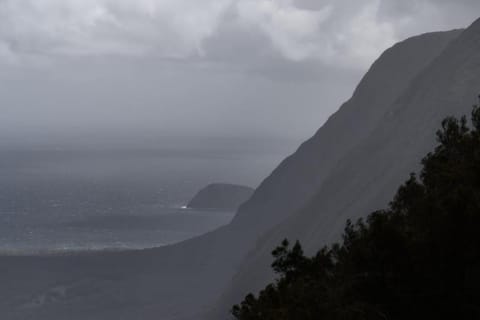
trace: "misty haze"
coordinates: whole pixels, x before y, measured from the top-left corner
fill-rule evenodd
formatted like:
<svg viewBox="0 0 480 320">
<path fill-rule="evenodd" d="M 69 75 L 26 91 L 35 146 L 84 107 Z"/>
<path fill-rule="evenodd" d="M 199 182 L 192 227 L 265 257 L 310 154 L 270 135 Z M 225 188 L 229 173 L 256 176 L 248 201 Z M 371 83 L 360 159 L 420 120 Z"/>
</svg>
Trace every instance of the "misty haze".
<svg viewBox="0 0 480 320">
<path fill-rule="evenodd" d="M 1 155 L 1 237 L 1 251 L 5 253 L 30 253 L 96 249 L 145 248 L 163 245 L 184 240 L 230 222 L 236 209 L 217 211 L 182 209 L 198 190 L 212 181 L 229 181 L 256 186 L 280 159 L 284 150 L 262 150 L 254 147 L 255 141 L 240 151 L 221 142 L 216 145 L 182 145 L 177 141 L 175 148 L 160 144 L 156 146 L 142 146 L 137 143 L 114 149 L 108 146 L 77 146 L 63 147 L 45 146 L 6 148 Z"/>
<path fill-rule="evenodd" d="M 307 0 L 0 0 L 0 320 L 105 320 L 140 319 L 191 320 L 430 319 L 480 319 L 480 167 L 480 2 L 476 0 L 363 0 L 359 1 Z"/>
</svg>

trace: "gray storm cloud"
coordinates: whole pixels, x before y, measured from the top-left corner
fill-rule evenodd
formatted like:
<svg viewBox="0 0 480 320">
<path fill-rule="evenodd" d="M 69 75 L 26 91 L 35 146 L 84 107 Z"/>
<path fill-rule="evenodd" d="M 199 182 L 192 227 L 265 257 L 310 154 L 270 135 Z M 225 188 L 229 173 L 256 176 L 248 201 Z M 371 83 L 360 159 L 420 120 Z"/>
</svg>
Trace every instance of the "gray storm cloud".
<svg viewBox="0 0 480 320">
<path fill-rule="evenodd" d="M 472 9 L 480 9 L 479 1 L 467 0 L 462 1 L 430 0 L 359 0 L 355 1 L 335 0 L 207 0 L 200 1 L 182 0 L 1 0 L 0 5 L 0 53 L 4 59 L 11 61 L 21 56 L 50 55 L 98 55 L 111 54 L 141 56 L 153 55 L 165 58 L 185 58 L 205 55 L 204 42 L 215 34 L 222 32 L 226 22 L 234 24 L 237 29 L 246 33 L 259 33 L 264 35 L 274 49 L 285 58 L 296 61 L 308 59 L 319 59 L 327 63 L 347 63 L 352 67 L 357 66 L 366 67 L 384 49 L 408 33 L 432 29 L 462 26 L 473 16 Z"/>
<path fill-rule="evenodd" d="M 0 52 L 5 59 L 13 60 L 16 55 L 24 56 L 58 54 L 85 55 L 111 54 L 130 55 L 156 55 L 167 58 L 184 58 L 204 54 L 204 41 L 216 33 L 222 32 L 222 21 L 227 13 L 237 26 L 245 32 L 258 32 L 264 34 L 279 54 L 290 60 L 319 59 L 328 63 L 347 63 L 351 66 L 366 66 L 384 49 L 403 36 L 404 30 L 427 28 L 426 24 L 430 24 L 432 28 L 458 24 L 473 7 L 480 7 L 476 1 L 467 1 L 417 0 L 413 1 L 383 0 L 360 0 L 356 1 L 334 0 L 205 0 L 201 1 L 181 0 L 2 0 L 0 4 Z M 458 13 L 452 18 L 452 9 Z"/>
<path fill-rule="evenodd" d="M 374 0 L 349 2 L 343 1 L 316 1 L 317 5 L 306 6 L 308 1 L 280 0 L 208 0 L 200 1 L 178 0 L 2 0 L 0 4 L 0 50 L 5 58 L 11 60 L 18 56 L 67 54 L 74 55 L 96 55 L 109 54 L 132 55 L 156 55 L 167 58 L 184 58 L 204 54 L 203 42 L 214 34 L 222 31 L 222 22 L 227 13 L 238 28 L 245 32 L 258 32 L 264 34 L 278 53 L 289 59 L 296 61 L 315 57 L 330 63 L 340 56 L 353 65 L 369 63 L 380 51 L 395 41 L 395 26 L 379 19 L 378 14 L 384 2 Z"/>
</svg>

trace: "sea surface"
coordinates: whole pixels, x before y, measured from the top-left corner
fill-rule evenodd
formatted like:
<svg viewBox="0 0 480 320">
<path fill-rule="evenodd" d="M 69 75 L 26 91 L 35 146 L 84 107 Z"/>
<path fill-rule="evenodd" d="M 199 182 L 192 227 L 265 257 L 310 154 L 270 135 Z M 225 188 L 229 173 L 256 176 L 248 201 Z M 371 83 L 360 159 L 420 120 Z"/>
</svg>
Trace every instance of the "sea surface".
<svg viewBox="0 0 480 320">
<path fill-rule="evenodd" d="M 257 148 L 256 150 L 220 148 L 207 149 L 199 148 L 188 149 L 155 147 L 143 148 L 60 148 L 44 147 L 14 148 L 10 147 L 0 150 L 0 254 L 21 254 L 58 253 L 75 251 L 100 250 L 136 249 L 160 246 L 181 241 L 209 231 L 230 222 L 235 212 L 201 211 L 182 208 L 199 189 L 212 182 L 238 183 L 255 187 L 272 171 L 285 154 L 281 152 L 267 152 Z"/>
</svg>

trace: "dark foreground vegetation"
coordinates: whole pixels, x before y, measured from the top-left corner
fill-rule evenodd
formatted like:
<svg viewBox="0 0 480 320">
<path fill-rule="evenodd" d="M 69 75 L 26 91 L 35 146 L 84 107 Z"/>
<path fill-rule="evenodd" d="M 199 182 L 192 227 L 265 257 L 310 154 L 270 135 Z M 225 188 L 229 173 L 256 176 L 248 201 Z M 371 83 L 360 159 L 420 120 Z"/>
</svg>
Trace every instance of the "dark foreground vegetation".
<svg viewBox="0 0 480 320">
<path fill-rule="evenodd" d="M 313 257 L 306 257 L 298 241 L 291 247 L 286 239 L 273 253 L 275 260 L 272 266 L 278 277 L 275 283 L 269 285 L 256 296 L 249 294 L 241 304 L 233 307 L 232 314 L 238 320 L 331 319 L 366 319 L 370 320 L 383 319 L 480 319 L 480 108 L 474 107 L 470 126 L 466 118 L 446 118 L 437 134 L 439 145 L 422 160 L 423 167 L 418 177 L 413 174 L 399 189 L 388 209 L 372 213 L 364 220 L 360 220 L 355 223 L 347 222 L 342 242 L 322 249 Z"/>
</svg>

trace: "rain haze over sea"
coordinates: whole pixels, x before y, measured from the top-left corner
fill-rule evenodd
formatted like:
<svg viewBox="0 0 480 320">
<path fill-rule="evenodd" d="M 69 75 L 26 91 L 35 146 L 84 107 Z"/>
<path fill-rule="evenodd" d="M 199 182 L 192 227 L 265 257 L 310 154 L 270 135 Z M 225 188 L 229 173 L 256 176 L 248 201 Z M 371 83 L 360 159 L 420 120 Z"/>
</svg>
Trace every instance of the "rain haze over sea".
<svg viewBox="0 0 480 320">
<path fill-rule="evenodd" d="M 286 150 L 262 150 L 261 146 L 250 141 L 242 146 L 229 147 L 230 143 L 205 141 L 192 144 L 177 144 L 172 147 L 167 144 L 153 145 L 101 147 L 87 147 L 79 145 L 72 147 L 46 145 L 3 147 L 0 156 L 0 249 L 3 253 L 31 253 L 136 248 L 146 248 L 178 242 L 206 232 L 229 222 L 233 216 L 234 212 L 186 210 L 182 208 L 199 189 L 212 182 L 225 182 L 243 184 L 255 187 L 275 166 L 285 154 Z"/>
</svg>

